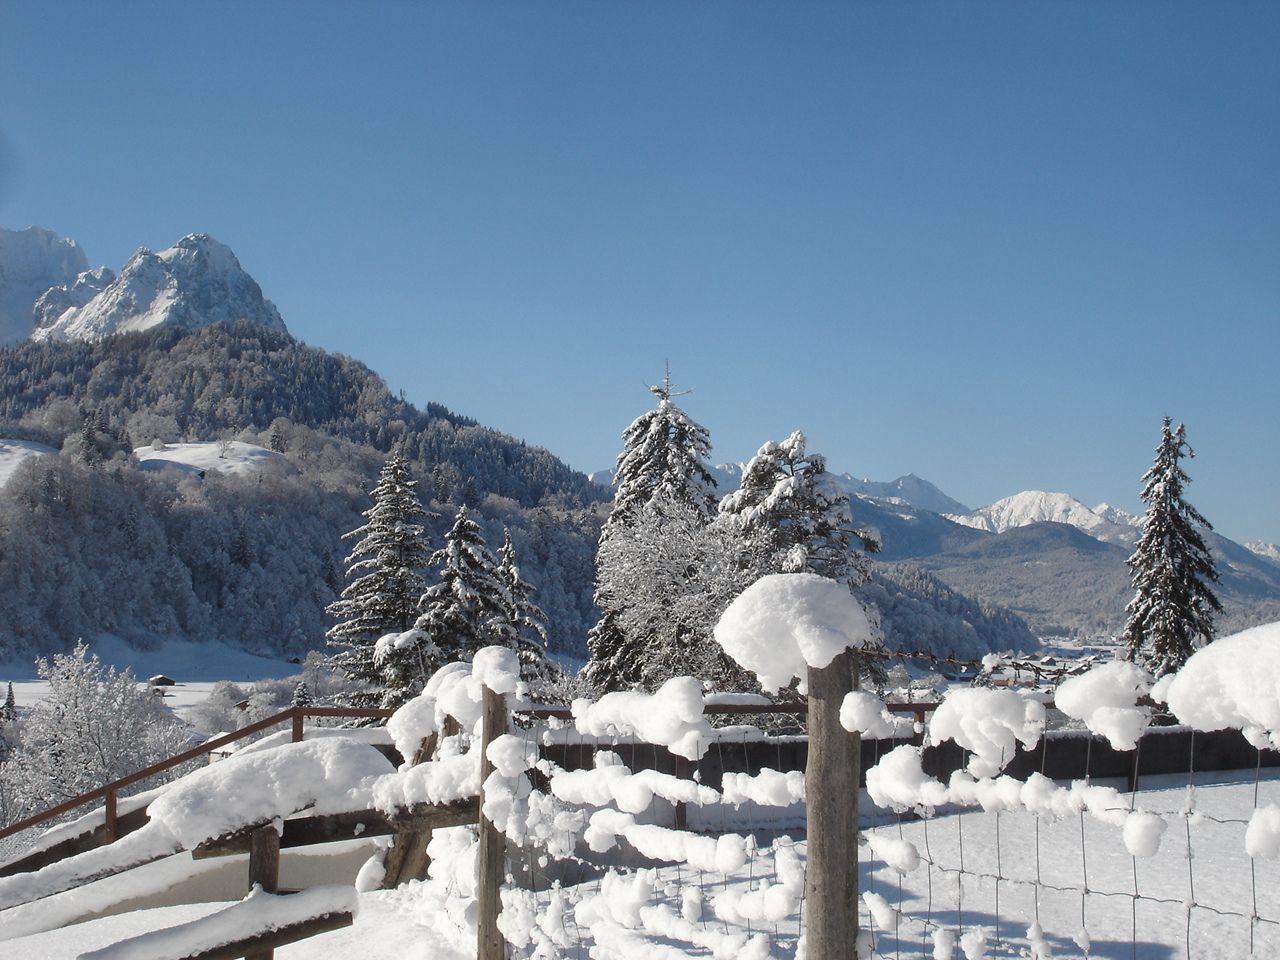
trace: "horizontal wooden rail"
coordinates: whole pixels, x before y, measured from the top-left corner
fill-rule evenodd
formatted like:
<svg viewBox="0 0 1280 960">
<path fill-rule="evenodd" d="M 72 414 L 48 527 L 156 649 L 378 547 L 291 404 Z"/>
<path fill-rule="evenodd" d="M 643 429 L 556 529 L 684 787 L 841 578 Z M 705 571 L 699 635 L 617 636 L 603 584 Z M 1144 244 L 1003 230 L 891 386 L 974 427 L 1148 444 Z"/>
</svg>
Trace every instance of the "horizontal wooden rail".
<svg viewBox="0 0 1280 960">
<path fill-rule="evenodd" d="M 393 814 L 371 809 L 313 816 L 297 817 L 283 821 L 280 838 L 281 850 L 366 837 L 390 835 L 400 831 L 462 826 L 476 823 L 479 815 L 478 798 L 473 797 L 444 804 L 418 804 Z M 263 824 L 253 824 L 229 834 L 205 842 L 192 849 L 193 859 L 205 859 L 242 854 L 250 851 L 252 833 Z"/>
<path fill-rule="evenodd" d="M 789 715 L 804 716 L 808 708 L 806 702 L 784 702 L 757 704 L 741 703 L 705 704 L 703 712 L 705 716 Z M 573 718 L 571 709 L 562 705 L 540 706 L 514 707 L 513 713 L 538 719 L 554 718 L 567 720 Z M 895 713 L 909 713 L 921 716 L 937 709 L 939 702 L 886 703 L 886 708 Z"/>
</svg>

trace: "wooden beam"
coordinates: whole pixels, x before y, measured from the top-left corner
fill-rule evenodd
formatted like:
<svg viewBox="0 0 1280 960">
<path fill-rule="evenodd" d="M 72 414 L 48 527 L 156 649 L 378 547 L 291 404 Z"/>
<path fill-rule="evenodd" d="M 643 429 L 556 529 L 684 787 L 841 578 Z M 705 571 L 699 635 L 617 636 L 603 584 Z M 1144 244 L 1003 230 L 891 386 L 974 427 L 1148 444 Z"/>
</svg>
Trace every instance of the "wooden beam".
<svg viewBox="0 0 1280 960">
<path fill-rule="evenodd" d="M 351 926 L 353 922 L 353 915 L 349 912 L 327 914 L 289 925 L 270 932 L 258 934 L 238 941 L 189 955 L 178 960 L 232 960 L 236 958 L 252 956 L 256 951 L 269 950 L 306 939 L 319 934 Z"/>
<path fill-rule="evenodd" d="M 439 805 L 419 804 L 390 816 L 378 810 L 364 810 L 284 820 L 280 846 L 285 849 L 372 836 L 383 836 L 403 831 L 430 829 L 475 824 L 478 818 L 479 802 L 476 797 Z M 194 860 L 247 853 L 251 847 L 249 837 L 255 826 L 204 842 L 191 851 Z"/>
<path fill-rule="evenodd" d="M 250 835 L 249 876 L 249 888 L 250 892 L 256 884 L 266 893 L 274 894 L 278 892 L 281 838 L 273 823 L 256 828 Z"/>
<path fill-rule="evenodd" d="M 805 902 L 807 957 L 811 960 L 850 960 L 854 957 L 858 928 L 858 870 L 857 821 L 860 750 L 860 736 L 845 730 L 838 719 L 845 695 L 856 686 L 856 655 L 847 649 L 824 668 L 807 669 L 809 746 L 806 768 L 807 864 L 805 875 Z"/>
<path fill-rule="evenodd" d="M 505 854 L 506 850 L 505 835 L 483 815 L 483 785 L 495 768 L 488 756 L 488 747 L 497 737 L 508 733 L 508 716 L 505 696 L 485 687 L 483 693 L 481 758 L 480 781 L 482 785 L 480 801 L 479 838 L 476 864 L 477 922 L 477 960 L 505 960 L 505 940 L 497 925 L 501 907 L 500 890 L 506 874 Z"/>
<path fill-rule="evenodd" d="M 90 829 L 0 867 L 0 877 L 4 877 L 37 870 L 45 866 L 101 846 L 108 842 L 105 835 L 105 824 L 100 824 Z M 148 822 L 149 818 L 145 807 L 141 807 L 117 816 L 116 823 L 117 839 L 138 830 Z"/>
</svg>

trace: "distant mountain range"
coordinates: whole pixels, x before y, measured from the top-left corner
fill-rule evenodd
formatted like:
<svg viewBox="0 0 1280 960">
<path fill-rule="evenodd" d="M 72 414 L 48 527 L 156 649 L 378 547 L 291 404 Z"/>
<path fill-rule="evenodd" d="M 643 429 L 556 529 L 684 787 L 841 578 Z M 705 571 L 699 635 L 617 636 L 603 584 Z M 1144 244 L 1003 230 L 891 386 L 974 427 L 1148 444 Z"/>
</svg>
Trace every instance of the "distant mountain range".
<svg viewBox="0 0 1280 960">
<path fill-rule="evenodd" d="M 891 481 L 881 482 L 858 478 L 849 473 L 833 474 L 839 486 L 852 497 L 864 496 L 892 502 L 896 501 L 941 514 L 963 514 L 969 512 L 967 507 L 948 496 L 931 483 L 913 474 L 908 474 Z M 745 463 L 727 463 L 713 466 L 711 471 L 720 493 L 737 490 Z M 612 488 L 615 470 L 607 469 L 587 474 L 591 481 L 605 488 Z"/>
<path fill-rule="evenodd" d="M 0 413 L 0 493 L 40 505 L 63 487 L 77 491 L 76 510 L 114 503 L 111 514 L 84 519 L 62 506 L 40 521 L 0 495 L 0 661 L 6 644 L 39 652 L 108 618 L 119 634 L 147 638 L 177 622 L 193 637 L 240 637 L 248 647 L 276 653 L 315 643 L 323 629 L 323 605 L 334 595 L 333 558 L 344 555 L 338 535 L 356 523 L 365 501 L 360 485 L 393 446 L 406 451 L 436 504 L 475 506 L 493 538 L 511 526 L 527 573 L 553 620 L 553 643 L 567 653 L 582 655 L 586 626 L 592 622 L 591 561 L 612 470 L 584 477 L 551 456 L 434 404 L 421 411 L 394 397 L 365 366 L 294 342 L 278 312 L 228 248 L 204 234 L 191 234 L 157 254 L 141 248 L 120 270 L 91 269 L 80 246 L 41 228 L 0 232 L 0 346 Z M 1129 592 L 1125 562 L 1139 529 L 1134 516 L 1105 504 L 1090 508 L 1067 494 L 1027 491 L 974 511 L 913 473 L 882 483 L 845 473 L 835 477 L 852 498 L 855 520 L 880 535 L 882 570 L 873 587 L 886 620 L 901 637 L 932 637 L 954 652 L 1025 643 L 1024 619 L 1039 635 L 1117 633 Z M 85 470 L 103 458 L 115 465 L 125 437 L 136 447 L 179 441 L 231 441 L 283 449 L 293 472 L 254 472 L 252 493 L 236 475 L 158 502 L 164 512 L 148 536 L 175 565 L 111 574 L 112 593 L 90 586 L 69 606 L 56 590 L 65 556 L 79 557 L 75 581 L 93 585 L 104 576 L 93 563 L 142 563 L 132 519 L 124 534 L 109 525 L 155 507 L 119 468 Z M 1209 535 L 1222 577 L 1225 629 L 1280 619 L 1280 549 L 1263 543 L 1241 544 Z M 294 580 L 284 590 L 300 603 L 277 603 L 264 572 L 288 567 Z M 136 463 L 164 484 L 179 484 L 178 473 L 155 455 Z M 737 489 L 743 464 L 724 464 L 714 470 L 721 491 Z M 126 534 L 134 554 L 123 559 L 110 537 Z M 126 596 L 134 583 L 151 591 L 145 599 Z M 4 625 L 27 623 L 25 641 Z"/>
<path fill-rule="evenodd" d="M 993 533 L 1001 533 L 1011 529 L 1041 522 L 1062 523 L 1072 526 L 1103 542 L 1130 544 L 1135 542 L 1140 531 L 1140 519 L 1133 515 L 1104 503 L 1092 509 L 1068 494 L 1037 491 L 1024 491 L 977 510 L 960 514 L 946 513 L 947 518 L 960 524 Z"/>
<path fill-rule="evenodd" d="M 921 568 L 962 594 L 1004 607 L 1023 617 L 1039 635 L 1103 635 L 1119 633 L 1131 591 L 1126 561 L 1141 530 L 1141 518 L 1103 502 L 1092 509 L 1068 494 L 1026 490 L 977 510 L 969 511 L 926 480 L 910 475 L 888 482 L 861 481 L 846 473 L 836 477 L 853 499 L 854 521 L 876 533 L 881 542 L 880 562 Z M 1243 546 L 1211 532 L 1205 537 L 1216 558 L 1222 580 L 1219 592 L 1226 610 L 1220 624 L 1224 630 L 1280 619 L 1280 549 L 1262 542 Z M 729 464 L 712 468 L 721 492 L 737 489 L 743 465 Z M 589 474 L 594 483 L 611 484 L 612 470 Z"/>
</svg>

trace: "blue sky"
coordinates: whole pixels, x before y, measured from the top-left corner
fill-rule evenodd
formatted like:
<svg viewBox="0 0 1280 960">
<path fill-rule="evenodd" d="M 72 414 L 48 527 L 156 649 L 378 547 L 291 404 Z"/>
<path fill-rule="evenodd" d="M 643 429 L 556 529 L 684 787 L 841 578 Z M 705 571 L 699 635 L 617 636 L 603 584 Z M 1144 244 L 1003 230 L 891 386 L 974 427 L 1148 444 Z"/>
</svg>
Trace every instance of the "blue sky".
<svg viewBox="0 0 1280 960">
<path fill-rule="evenodd" d="M 92 262 L 118 268 L 137 246 L 165 247 L 187 232 L 206 231 L 231 246 L 303 341 L 362 359 L 415 402 L 433 400 L 550 449 L 583 470 L 608 466 L 668 359 L 688 410 L 711 430 L 717 460 L 745 459 L 762 442 L 801 427 L 834 468 L 883 480 L 914 471 L 974 507 L 1024 489 L 1055 489 L 1132 508 L 1166 412 L 1189 426 L 1193 502 L 1229 537 L 1280 541 L 1280 56 L 1280 6 L 1269 3 L 884 3 L 88 4 L 5 0 L 0 25 L 0 226 L 44 225 L 80 241 Z"/>
</svg>

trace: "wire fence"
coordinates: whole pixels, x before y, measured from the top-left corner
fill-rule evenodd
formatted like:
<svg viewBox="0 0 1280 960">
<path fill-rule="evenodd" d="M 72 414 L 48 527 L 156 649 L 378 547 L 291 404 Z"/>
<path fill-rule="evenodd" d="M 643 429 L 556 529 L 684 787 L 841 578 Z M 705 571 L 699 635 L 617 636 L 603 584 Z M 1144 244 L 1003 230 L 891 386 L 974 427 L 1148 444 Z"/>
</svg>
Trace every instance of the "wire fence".
<svg viewBox="0 0 1280 960">
<path fill-rule="evenodd" d="M 988 797 L 964 804 L 953 797 L 935 809 L 893 812 L 862 800 L 860 927 L 871 934 L 862 949 L 875 957 L 1076 957 L 1139 958 L 1280 956 L 1280 870 L 1275 861 L 1249 855 L 1245 839 L 1280 801 L 1275 754 L 1254 747 L 1251 768 L 1196 770 L 1206 737 L 1184 729 L 1149 732 L 1131 754 L 1132 776 L 1114 778 L 1114 749 L 1093 736 L 1073 736 L 1084 748 L 1083 769 L 1072 774 L 1075 808 L 1054 817 L 1018 803 L 1012 777 L 976 781 Z M 629 730 L 595 737 L 568 720 L 540 717 L 514 726 L 528 753 L 539 757 L 525 802 L 564 827 L 557 843 L 509 830 L 509 881 L 503 893 L 508 956 L 624 957 L 662 945 L 690 956 L 793 957 L 803 950 L 805 821 L 802 781 L 804 736 L 772 736 L 751 725 L 731 724 L 710 731 L 691 764 Z M 1184 772 L 1143 773 L 1143 747 L 1153 755 L 1186 745 Z M 894 747 L 922 739 L 918 729 L 897 740 L 866 740 L 865 766 L 875 766 Z M 1152 840 L 1128 836 L 1136 815 L 1159 818 L 1155 849 L 1132 852 Z M 1023 767 L 1034 761 L 1041 776 L 1055 774 L 1048 742 L 1034 750 L 1018 749 Z M 1082 800 L 1093 787 L 1107 788 L 1109 800 Z"/>
</svg>

